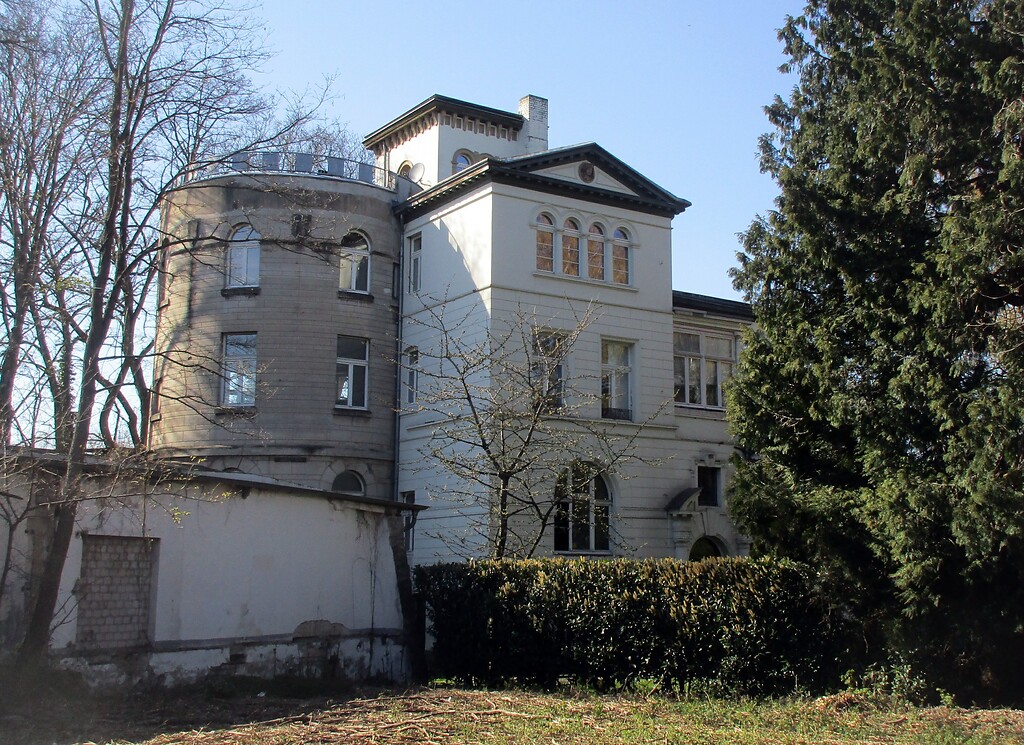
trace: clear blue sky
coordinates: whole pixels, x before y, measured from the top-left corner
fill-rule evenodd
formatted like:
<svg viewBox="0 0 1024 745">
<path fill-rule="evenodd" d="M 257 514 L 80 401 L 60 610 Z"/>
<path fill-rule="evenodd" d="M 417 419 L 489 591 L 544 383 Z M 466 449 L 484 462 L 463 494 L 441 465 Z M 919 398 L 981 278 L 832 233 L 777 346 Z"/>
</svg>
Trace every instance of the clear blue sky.
<svg viewBox="0 0 1024 745">
<path fill-rule="evenodd" d="M 788 14 L 798 15 L 803 5 L 797 0 L 736 0 L 719 4 L 689 0 L 638 0 L 631 4 L 601 0 L 515 0 L 505 3 L 444 0 L 387 3 L 345 0 L 263 0 L 268 42 L 278 55 L 266 65 L 267 86 L 295 90 L 337 72 L 336 97 L 328 112 L 361 137 L 435 93 L 515 112 L 519 98 L 528 93 L 549 98 L 551 147 L 594 141 L 671 192 L 694 203 L 673 222 L 673 288 L 730 298 L 738 298 L 727 275 L 739 247 L 738 236 L 756 215 L 771 209 L 776 190 L 771 179 L 758 172 L 757 137 L 770 129 L 762 109 L 777 93 L 787 95 L 794 82 L 776 69 L 784 60 L 776 32 Z"/>
</svg>

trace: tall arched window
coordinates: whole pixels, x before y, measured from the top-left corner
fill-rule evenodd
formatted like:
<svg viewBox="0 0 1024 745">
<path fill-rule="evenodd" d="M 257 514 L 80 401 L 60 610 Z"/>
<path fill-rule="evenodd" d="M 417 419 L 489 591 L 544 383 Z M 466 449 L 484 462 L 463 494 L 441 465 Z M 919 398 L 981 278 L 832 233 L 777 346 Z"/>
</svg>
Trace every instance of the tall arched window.
<svg viewBox="0 0 1024 745">
<path fill-rule="evenodd" d="M 610 525 L 611 493 L 605 479 L 592 464 L 577 462 L 559 477 L 556 487 L 556 507 L 554 521 L 554 548 L 555 552 L 610 553 Z"/>
<path fill-rule="evenodd" d="M 587 278 L 604 281 L 605 277 L 605 232 L 602 226 L 596 222 L 589 226 L 587 241 Z"/>
<path fill-rule="evenodd" d="M 561 245 L 562 273 L 568 276 L 580 277 L 580 226 L 573 218 L 569 218 L 564 221 Z"/>
<path fill-rule="evenodd" d="M 626 230 L 619 228 L 613 232 L 612 255 L 612 281 L 621 284 L 630 284 L 630 265 L 631 257 L 630 236 Z"/>
<path fill-rule="evenodd" d="M 341 249 L 339 253 L 339 290 L 364 293 L 369 293 L 370 255 L 370 246 L 365 236 L 357 232 L 350 232 L 341 240 Z"/>
<path fill-rule="evenodd" d="M 357 495 L 361 496 L 365 494 L 365 487 L 362 479 L 359 474 L 350 470 L 341 472 L 337 475 L 332 484 L 331 490 L 337 492 L 353 495 Z"/>
<path fill-rule="evenodd" d="M 236 228 L 230 236 L 226 259 L 225 288 L 254 288 L 259 286 L 260 241 L 262 236 L 248 224 Z"/>
<path fill-rule="evenodd" d="M 539 271 L 553 272 L 554 268 L 554 222 L 549 215 L 542 213 L 537 217 L 536 236 L 536 266 Z"/>
</svg>

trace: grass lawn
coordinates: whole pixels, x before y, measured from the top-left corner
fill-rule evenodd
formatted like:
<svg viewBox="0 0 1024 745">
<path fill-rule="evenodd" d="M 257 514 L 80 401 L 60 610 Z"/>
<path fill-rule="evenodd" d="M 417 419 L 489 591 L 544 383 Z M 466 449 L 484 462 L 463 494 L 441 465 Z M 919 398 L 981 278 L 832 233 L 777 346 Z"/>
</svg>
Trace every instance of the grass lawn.
<svg viewBox="0 0 1024 745">
<path fill-rule="evenodd" d="M 142 696 L 100 697 L 81 691 L 48 691 L 39 696 L 0 699 L 0 743 L 7 745 L 65 745 L 71 743 L 124 743 L 212 745 L 386 744 L 541 743 L 548 745 L 632 743 L 684 743 L 688 745 L 821 744 L 902 744 L 967 745 L 1024 743 L 1024 711 L 912 707 L 897 703 L 881 704 L 849 693 L 824 698 L 761 702 L 693 698 L 682 700 L 658 696 L 606 696 L 583 692 L 542 693 L 517 691 L 485 691 L 438 687 L 399 692 L 383 691 L 336 697 L 287 698 L 270 693 L 199 690 Z"/>
</svg>

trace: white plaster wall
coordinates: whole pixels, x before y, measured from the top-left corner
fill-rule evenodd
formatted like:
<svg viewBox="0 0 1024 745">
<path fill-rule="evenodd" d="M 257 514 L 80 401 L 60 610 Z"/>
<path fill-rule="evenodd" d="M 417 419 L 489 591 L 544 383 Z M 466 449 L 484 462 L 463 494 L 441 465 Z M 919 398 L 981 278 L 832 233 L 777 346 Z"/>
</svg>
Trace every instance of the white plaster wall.
<svg viewBox="0 0 1024 745">
<path fill-rule="evenodd" d="M 580 184 L 584 183 L 579 176 L 579 163 L 571 163 L 551 168 L 536 171 L 537 174 L 569 181 Z M 631 189 L 601 169 L 595 168 L 594 180 L 587 185 L 624 193 L 634 193 Z"/>
<path fill-rule="evenodd" d="M 348 630 L 400 629 L 402 624 L 387 526 L 383 513 L 358 509 L 340 501 L 255 490 L 246 498 L 234 496 L 213 500 L 164 498 L 133 509 L 106 509 L 98 502 L 84 504 L 64 572 L 59 605 L 68 609 L 66 622 L 55 630 L 52 645 L 55 650 L 70 649 L 75 637 L 74 589 L 81 570 L 82 532 L 110 535 L 147 535 L 159 539 L 152 641 L 186 643 L 291 635 L 303 621 L 320 620 L 341 624 Z M 179 523 L 172 519 L 172 510 L 181 515 Z"/>
</svg>

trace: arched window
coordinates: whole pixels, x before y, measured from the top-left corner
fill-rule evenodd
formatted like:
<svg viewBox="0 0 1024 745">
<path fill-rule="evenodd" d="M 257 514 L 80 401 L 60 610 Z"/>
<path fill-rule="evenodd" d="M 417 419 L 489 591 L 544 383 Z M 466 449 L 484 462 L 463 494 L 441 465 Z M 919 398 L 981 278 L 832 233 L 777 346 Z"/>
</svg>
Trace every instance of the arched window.
<svg viewBox="0 0 1024 745">
<path fill-rule="evenodd" d="M 365 236 L 357 232 L 350 232 L 341 240 L 341 249 L 339 253 L 339 290 L 343 291 L 369 293 L 370 253 L 370 245 Z"/>
<path fill-rule="evenodd" d="M 230 236 L 226 259 L 225 288 L 254 288 L 259 286 L 260 234 L 248 224 L 236 228 Z"/>
<path fill-rule="evenodd" d="M 630 237 L 627 231 L 618 227 L 613 233 L 612 256 L 612 265 L 611 269 L 612 281 L 619 284 L 630 284 L 630 267 L 631 255 Z"/>
<path fill-rule="evenodd" d="M 539 271 L 553 272 L 554 268 L 554 222 L 549 215 L 542 213 L 537 217 L 536 236 L 536 266 Z"/>
<path fill-rule="evenodd" d="M 605 277 L 605 231 L 599 223 L 594 223 L 589 226 L 587 241 L 587 258 L 588 278 L 603 281 Z"/>
<path fill-rule="evenodd" d="M 412 170 L 413 164 L 409 161 L 404 161 L 397 171 L 397 175 L 405 178 L 409 178 Z"/>
<path fill-rule="evenodd" d="M 562 271 L 564 275 L 576 277 L 580 276 L 580 226 L 573 218 L 569 218 L 564 221 L 561 245 Z"/>
<path fill-rule="evenodd" d="M 690 561 L 698 561 L 710 558 L 716 558 L 722 556 L 722 552 L 714 541 L 704 535 L 694 543 L 690 551 L 689 558 Z"/>
<path fill-rule="evenodd" d="M 554 519 L 554 548 L 555 552 L 600 553 L 610 553 L 610 520 L 611 494 L 605 479 L 592 464 L 577 462 L 559 477 L 556 486 L 556 507 Z"/>
<path fill-rule="evenodd" d="M 467 151 L 461 150 L 455 153 L 452 163 L 452 173 L 455 174 L 469 167 L 473 162 L 472 155 Z"/>
<path fill-rule="evenodd" d="M 332 484 L 331 490 L 337 492 L 353 495 L 361 496 L 365 494 L 365 487 L 362 478 L 354 471 L 348 470 L 340 473 L 336 476 Z"/>
</svg>

